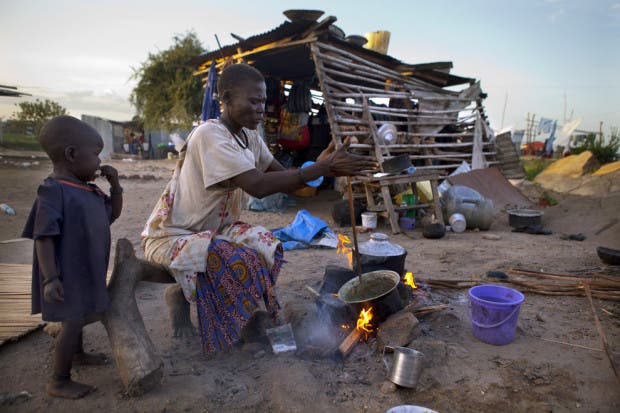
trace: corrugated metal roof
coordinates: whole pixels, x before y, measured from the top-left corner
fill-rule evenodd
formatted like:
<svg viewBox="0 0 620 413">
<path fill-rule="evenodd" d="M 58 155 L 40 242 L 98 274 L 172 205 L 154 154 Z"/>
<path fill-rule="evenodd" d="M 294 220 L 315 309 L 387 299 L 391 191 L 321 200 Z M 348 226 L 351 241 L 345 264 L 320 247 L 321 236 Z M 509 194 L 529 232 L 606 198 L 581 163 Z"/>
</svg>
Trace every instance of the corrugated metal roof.
<svg viewBox="0 0 620 413">
<path fill-rule="evenodd" d="M 337 20 L 335 16 L 329 16 L 320 21 L 313 21 L 305 20 L 292 22 L 286 21 L 274 29 L 248 38 L 237 43 L 225 46 L 220 49 L 204 54 L 194 61 L 199 67 L 198 73 L 206 73 L 212 60 L 230 57 L 240 53 L 249 52 L 266 45 L 287 39 L 299 39 L 303 36 L 314 34 L 323 41 L 348 50 L 388 68 L 442 87 L 473 83 L 475 79 L 453 75 L 449 73 L 453 62 L 437 62 L 417 64 L 411 64 L 405 63 L 389 55 L 383 54 L 346 41 L 335 33 L 341 30 L 332 24 Z M 308 59 L 295 60 L 297 66 L 306 61 L 309 66 L 314 64 Z M 313 68 L 303 70 L 297 67 L 296 74 L 313 72 Z M 257 50 L 257 54 L 264 54 L 264 50 Z M 296 47 L 306 47 L 301 44 Z M 269 59 L 275 56 L 271 53 Z"/>
</svg>

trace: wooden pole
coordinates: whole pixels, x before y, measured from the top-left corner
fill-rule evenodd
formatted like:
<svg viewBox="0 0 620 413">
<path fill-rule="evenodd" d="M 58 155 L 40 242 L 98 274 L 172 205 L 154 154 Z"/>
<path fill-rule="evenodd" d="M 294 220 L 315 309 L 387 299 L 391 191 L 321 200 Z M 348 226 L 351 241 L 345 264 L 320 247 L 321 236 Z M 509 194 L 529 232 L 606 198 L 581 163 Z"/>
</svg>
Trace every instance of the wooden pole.
<svg viewBox="0 0 620 413">
<path fill-rule="evenodd" d="M 603 347 L 606 354 L 608 358 L 613 371 L 619 383 L 620 383 L 620 374 L 616 366 L 608 344 L 608 342 L 595 309 L 590 291 L 589 283 L 586 280 L 583 284 L 585 294 L 588 299 L 595 320 L 595 324 L 602 342 Z"/>
<path fill-rule="evenodd" d="M 357 274 L 359 282 L 360 289 L 362 285 L 361 266 L 358 245 L 356 229 L 356 223 L 352 190 L 351 178 L 347 175 L 347 183 L 348 195 L 350 218 L 351 224 L 353 237 L 354 247 L 353 253 L 354 259 L 356 264 L 354 269 Z"/>
<path fill-rule="evenodd" d="M 502 114 L 501 123 L 500 129 L 503 129 L 504 125 L 505 114 L 506 110 L 508 97 L 508 93 L 506 93 L 505 98 Z"/>
</svg>

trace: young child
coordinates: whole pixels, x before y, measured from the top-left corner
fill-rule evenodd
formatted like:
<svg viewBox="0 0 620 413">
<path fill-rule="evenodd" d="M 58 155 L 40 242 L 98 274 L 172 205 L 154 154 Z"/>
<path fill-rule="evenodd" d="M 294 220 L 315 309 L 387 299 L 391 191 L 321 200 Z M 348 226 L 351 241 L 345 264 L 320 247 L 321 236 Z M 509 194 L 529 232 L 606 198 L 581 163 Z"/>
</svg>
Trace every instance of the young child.
<svg viewBox="0 0 620 413">
<path fill-rule="evenodd" d="M 102 364 L 106 358 L 84 354 L 82 343 L 82 329 L 86 324 L 98 320 L 110 304 L 106 287 L 106 278 L 110 248 L 110 224 L 119 217 L 122 209 L 122 194 L 117 171 L 111 166 L 100 166 L 99 154 L 103 148 L 103 140 L 96 130 L 84 122 L 69 116 L 59 116 L 47 122 L 40 133 L 39 142 L 53 163 L 53 172 L 38 188 L 37 196 L 22 235 L 34 240 L 32 291 L 32 314 L 42 313 L 43 320 L 62 322 L 62 328 L 56 339 L 53 361 L 53 374 L 45 389 L 52 396 L 70 398 L 81 398 L 96 388 L 92 386 L 72 381 L 70 375 L 73 362 L 85 364 Z M 105 195 L 96 185 L 87 182 L 95 180 L 98 169 L 111 185 L 110 196 Z"/>
</svg>

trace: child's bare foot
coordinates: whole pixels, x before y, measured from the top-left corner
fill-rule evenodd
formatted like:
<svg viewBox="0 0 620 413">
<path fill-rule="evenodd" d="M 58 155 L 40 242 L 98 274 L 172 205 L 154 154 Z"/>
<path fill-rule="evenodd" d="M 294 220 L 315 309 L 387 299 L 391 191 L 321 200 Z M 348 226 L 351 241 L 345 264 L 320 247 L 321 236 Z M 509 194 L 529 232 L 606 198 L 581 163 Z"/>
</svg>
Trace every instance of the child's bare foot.
<svg viewBox="0 0 620 413">
<path fill-rule="evenodd" d="M 47 393 L 52 396 L 73 399 L 79 399 L 96 390 L 96 387 L 72 381 L 71 379 L 65 380 L 58 380 L 52 379 L 47 383 L 46 388 Z"/>
<path fill-rule="evenodd" d="M 73 360 L 73 364 L 78 365 L 104 365 L 108 364 L 108 359 L 104 354 L 98 353 L 89 353 L 79 352 L 74 355 Z"/>
</svg>

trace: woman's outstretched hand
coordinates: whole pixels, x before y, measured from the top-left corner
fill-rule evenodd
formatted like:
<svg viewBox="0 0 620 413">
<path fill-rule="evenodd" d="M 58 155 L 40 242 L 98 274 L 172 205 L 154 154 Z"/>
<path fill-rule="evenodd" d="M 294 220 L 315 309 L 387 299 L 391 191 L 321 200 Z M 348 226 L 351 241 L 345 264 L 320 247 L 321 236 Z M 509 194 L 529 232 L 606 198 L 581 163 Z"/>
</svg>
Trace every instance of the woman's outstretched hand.
<svg viewBox="0 0 620 413">
<path fill-rule="evenodd" d="M 327 166 L 329 171 L 328 176 L 343 176 L 360 175 L 364 172 L 373 171 L 379 167 L 373 157 L 350 154 L 348 150 L 351 143 L 351 139 L 349 136 L 339 148 L 334 150 L 333 141 L 327 149 L 327 150 L 331 150 L 331 153 L 323 153 L 320 158 Z"/>
</svg>

